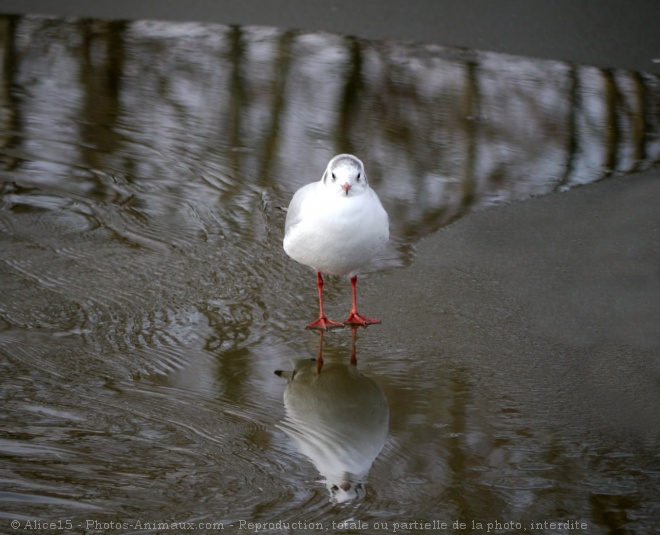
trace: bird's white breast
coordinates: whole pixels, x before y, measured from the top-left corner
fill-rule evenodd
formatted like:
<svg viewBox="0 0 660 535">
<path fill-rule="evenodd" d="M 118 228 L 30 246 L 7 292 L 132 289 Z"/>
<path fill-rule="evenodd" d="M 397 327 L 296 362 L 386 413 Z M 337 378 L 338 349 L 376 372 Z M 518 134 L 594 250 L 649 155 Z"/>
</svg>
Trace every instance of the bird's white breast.
<svg viewBox="0 0 660 535">
<path fill-rule="evenodd" d="M 360 195 L 351 196 L 328 194 L 328 190 L 320 183 L 311 183 L 297 191 L 292 199 L 287 216 L 284 244 L 285 252 L 295 260 L 311 267 L 320 272 L 332 275 L 347 275 L 352 274 L 375 257 L 383 248 L 389 237 L 389 226 L 388 217 L 376 194 L 370 189 Z"/>
</svg>

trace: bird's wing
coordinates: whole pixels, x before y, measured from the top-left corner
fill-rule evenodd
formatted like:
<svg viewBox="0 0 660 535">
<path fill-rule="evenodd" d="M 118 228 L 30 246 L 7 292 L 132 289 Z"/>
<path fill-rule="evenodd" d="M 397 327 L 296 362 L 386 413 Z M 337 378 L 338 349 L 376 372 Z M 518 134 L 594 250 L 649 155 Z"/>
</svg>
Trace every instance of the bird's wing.
<svg viewBox="0 0 660 535">
<path fill-rule="evenodd" d="M 315 187 L 317 183 L 311 183 L 298 190 L 294 195 L 289 205 L 285 222 L 285 236 L 289 231 L 289 229 L 299 223 L 302 217 L 302 210 L 301 208 L 305 198 L 311 193 L 311 187 Z"/>
</svg>

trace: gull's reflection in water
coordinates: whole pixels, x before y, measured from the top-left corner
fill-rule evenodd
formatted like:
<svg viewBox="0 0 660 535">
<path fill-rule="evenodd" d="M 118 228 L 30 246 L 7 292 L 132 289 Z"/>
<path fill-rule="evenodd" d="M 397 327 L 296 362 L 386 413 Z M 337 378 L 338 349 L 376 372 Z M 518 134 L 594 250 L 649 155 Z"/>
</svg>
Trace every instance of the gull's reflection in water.
<svg viewBox="0 0 660 535">
<path fill-rule="evenodd" d="M 323 332 L 320 333 L 318 359 L 299 359 L 292 361 L 293 371 L 275 371 L 278 376 L 287 378 L 288 382 L 284 395 L 286 415 L 279 428 L 286 432 L 296 443 L 300 452 L 310 459 L 324 478 L 333 500 L 339 503 L 364 497 L 366 479 L 371 466 L 386 442 L 389 428 L 389 410 L 385 395 L 376 382 L 360 373 L 357 367 L 356 348 L 357 327 L 353 327 L 350 363 L 323 362 Z"/>
</svg>

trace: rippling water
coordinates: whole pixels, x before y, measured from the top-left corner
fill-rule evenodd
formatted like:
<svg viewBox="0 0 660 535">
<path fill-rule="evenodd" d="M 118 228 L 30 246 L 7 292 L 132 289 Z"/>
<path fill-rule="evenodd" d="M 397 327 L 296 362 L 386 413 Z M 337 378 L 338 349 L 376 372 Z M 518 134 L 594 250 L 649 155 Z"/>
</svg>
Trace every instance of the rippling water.
<svg viewBox="0 0 660 535">
<path fill-rule="evenodd" d="M 320 337 L 301 328 L 316 310 L 313 276 L 282 253 L 283 210 L 296 188 L 319 178 L 330 156 L 346 150 L 360 155 L 392 221 L 393 244 L 371 269 L 398 269 L 413 261 L 415 241 L 471 211 L 651 167 L 660 161 L 660 80 L 657 76 L 424 45 L 364 41 L 323 33 L 304 33 L 257 27 L 0 17 L 0 351 L 2 411 L 0 433 L 1 522 L 72 521 L 74 532 L 103 532 L 110 522 L 126 523 L 118 532 L 141 532 L 136 522 L 201 522 L 239 529 L 241 522 L 367 522 L 372 533 L 375 523 L 422 521 L 466 522 L 513 521 L 571 520 L 589 523 L 590 533 L 649 532 L 660 514 L 656 497 L 660 471 L 657 454 L 605 447 L 598 438 L 570 442 L 508 399 L 494 400 L 498 419 L 486 418 L 469 371 L 418 358 L 379 344 L 375 327 L 351 336 L 325 336 L 323 386 L 314 386 L 314 363 Z M 329 307 L 346 302 L 346 282 L 330 281 Z M 332 531 L 358 533 L 347 524 Z"/>
</svg>

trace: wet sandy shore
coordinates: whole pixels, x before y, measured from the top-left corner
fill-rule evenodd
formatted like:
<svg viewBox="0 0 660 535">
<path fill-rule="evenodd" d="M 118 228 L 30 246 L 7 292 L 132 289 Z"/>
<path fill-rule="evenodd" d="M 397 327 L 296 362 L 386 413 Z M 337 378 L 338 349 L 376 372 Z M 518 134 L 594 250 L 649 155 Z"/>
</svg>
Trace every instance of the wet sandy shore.
<svg viewBox="0 0 660 535">
<path fill-rule="evenodd" d="M 584 0 L 578 3 L 568 0 L 539 1 L 531 3 L 525 0 L 505 0 L 495 3 L 484 0 L 416 0 L 412 2 L 399 0 L 335 0 L 320 2 L 303 0 L 224 0 L 214 2 L 205 0 L 171 1 L 147 0 L 102 0 L 91 2 L 84 0 L 2 0 L 0 11 L 6 13 L 30 13 L 101 18 L 153 19 L 218 22 L 223 24 L 264 25 L 307 30 L 321 30 L 373 39 L 395 39 L 425 42 L 588 64 L 604 68 L 613 67 L 660 73 L 660 34 L 657 30 L 657 22 L 660 18 L 660 4 L 652 0 L 638 0 L 633 4 L 624 0 Z"/>
<path fill-rule="evenodd" d="M 655 171 L 632 177 L 616 178 L 586 187 L 498 207 L 462 219 L 419 244 L 415 262 L 407 269 L 375 277 L 369 284 L 371 292 L 364 309 L 379 311 L 384 318 L 383 335 L 393 344 L 405 345 L 412 358 L 439 358 L 470 370 L 486 390 L 513 397 L 555 424 L 634 435 L 654 441 L 660 438 L 660 328 L 660 211 L 658 207 L 660 176 Z"/>
<path fill-rule="evenodd" d="M 483 388 L 505 392 L 560 423 L 635 434 L 656 441 L 660 436 L 660 224 L 660 169 L 629 177 L 617 177 L 571 191 L 494 208 L 464 218 L 418 244 L 416 261 L 405 269 L 375 275 L 363 286 L 365 311 L 377 311 L 384 321 L 380 334 L 415 358 L 444 358 L 471 368 L 483 382 Z M 154 18 L 321 29 L 371 38 L 407 39 L 578 62 L 597 66 L 660 72 L 660 34 L 657 30 L 659 3 L 602 0 L 542 2 L 512 1 L 498 3 L 447 1 L 388 2 L 339 0 L 320 4 L 299 0 L 279 3 L 268 0 L 247 2 L 99 2 L 3 1 L 2 12 L 124 18 Z"/>
</svg>

